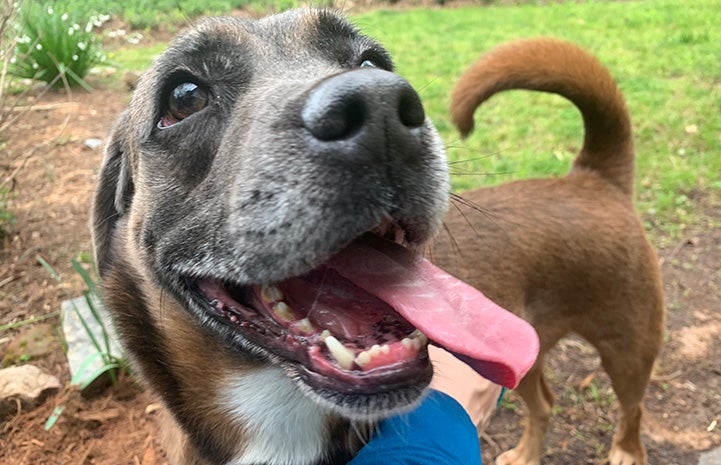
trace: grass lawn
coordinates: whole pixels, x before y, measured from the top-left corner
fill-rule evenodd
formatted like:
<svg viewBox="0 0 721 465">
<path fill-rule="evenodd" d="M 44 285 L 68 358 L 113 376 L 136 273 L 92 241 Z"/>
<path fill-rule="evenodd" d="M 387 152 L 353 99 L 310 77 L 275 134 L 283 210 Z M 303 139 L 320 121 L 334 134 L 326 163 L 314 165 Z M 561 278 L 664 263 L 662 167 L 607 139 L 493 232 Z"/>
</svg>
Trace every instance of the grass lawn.
<svg viewBox="0 0 721 465">
<path fill-rule="evenodd" d="M 383 42 L 395 57 L 398 71 L 419 90 L 428 112 L 447 143 L 454 174 L 453 187 L 457 191 L 519 178 L 564 174 L 582 142 L 582 120 L 573 105 L 555 96 L 517 91 L 496 96 L 477 112 L 476 133 L 466 141 L 461 141 L 447 120 L 448 92 L 459 75 L 479 54 L 495 45 L 516 38 L 551 35 L 576 42 L 597 55 L 617 79 L 627 99 L 636 130 L 638 203 L 642 213 L 679 229 L 694 218 L 691 196 L 699 190 L 721 192 L 721 27 L 721 11 L 716 0 L 651 0 L 632 2 L 595 2 L 509 6 L 486 6 L 396 11 L 377 10 L 352 18 L 363 31 Z M 160 50 L 156 45 L 151 51 L 136 47 L 119 50 L 115 58 L 123 66 L 138 68 Z"/>
</svg>

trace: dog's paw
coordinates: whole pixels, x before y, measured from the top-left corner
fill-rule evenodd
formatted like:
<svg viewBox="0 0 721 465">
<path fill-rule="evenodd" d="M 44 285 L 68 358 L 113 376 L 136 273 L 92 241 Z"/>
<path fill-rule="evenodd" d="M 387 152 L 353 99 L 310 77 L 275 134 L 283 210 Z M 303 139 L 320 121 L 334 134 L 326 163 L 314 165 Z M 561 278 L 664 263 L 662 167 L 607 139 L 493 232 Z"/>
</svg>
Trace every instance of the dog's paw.
<svg viewBox="0 0 721 465">
<path fill-rule="evenodd" d="M 638 451 L 632 452 L 624 450 L 618 446 L 614 446 L 610 451 L 607 464 L 612 465 L 646 465 L 646 461 L 642 451 Z"/>
<path fill-rule="evenodd" d="M 540 465 L 540 456 L 535 456 L 531 451 L 519 444 L 516 448 L 510 450 L 503 453 L 496 458 L 495 463 L 497 465 Z"/>
</svg>

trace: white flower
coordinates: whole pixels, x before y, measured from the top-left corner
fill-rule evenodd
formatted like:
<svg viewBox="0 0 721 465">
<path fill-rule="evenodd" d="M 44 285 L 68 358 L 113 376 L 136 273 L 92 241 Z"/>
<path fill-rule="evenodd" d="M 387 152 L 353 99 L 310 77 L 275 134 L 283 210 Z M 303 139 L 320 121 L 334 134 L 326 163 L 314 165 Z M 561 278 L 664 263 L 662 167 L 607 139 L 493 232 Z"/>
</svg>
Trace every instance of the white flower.
<svg viewBox="0 0 721 465">
<path fill-rule="evenodd" d="M 48 7 L 47 11 L 49 15 L 51 15 L 55 12 L 54 11 L 52 7 Z"/>
<path fill-rule="evenodd" d="M 81 30 L 80 29 L 80 25 L 76 23 L 76 24 L 73 25 L 73 28 L 77 31 Z"/>
<path fill-rule="evenodd" d="M 72 56 L 72 60 L 74 61 L 78 61 L 79 58 L 77 54 L 75 54 Z"/>
<path fill-rule="evenodd" d="M 74 34 L 75 31 L 72 27 L 68 29 L 68 35 L 70 36 Z"/>
<path fill-rule="evenodd" d="M 64 21 L 66 21 L 68 19 L 68 15 L 69 14 L 65 13 L 61 16 L 61 20 Z"/>
<path fill-rule="evenodd" d="M 86 50 L 87 46 L 88 45 L 84 42 L 78 42 L 77 46 L 79 50 L 84 51 Z"/>
<path fill-rule="evenodd" d="M 35 47 L 38 50 L 42 50 L 43 48 L 41 44 L 39 43 L 37 43 Z"/>
<path fill-rule="evenodd" d="M 35 62 L 32 64 L 32 68 L 36 70 L 39 69 L 39 66 L 37 62 Z"/>
<path fill-rule="evenodd" d="M 17 61 L 16 57 L 14 56 L 12 57 L 11 57 L 9 61 L 11 65 L 12 64 L 15 64 Z"/>
</svg>

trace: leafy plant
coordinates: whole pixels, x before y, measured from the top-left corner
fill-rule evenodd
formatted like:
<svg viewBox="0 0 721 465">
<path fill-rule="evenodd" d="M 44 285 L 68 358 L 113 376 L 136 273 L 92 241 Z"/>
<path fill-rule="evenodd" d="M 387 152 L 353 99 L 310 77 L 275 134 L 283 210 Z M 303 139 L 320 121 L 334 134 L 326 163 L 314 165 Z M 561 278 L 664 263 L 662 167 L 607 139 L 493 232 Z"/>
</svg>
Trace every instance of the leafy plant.
<svg viewBox="0 0 721 465">
<path fill-rule="evenodd" d="M 83 296 L 90 311 L 90 316 L 97 327 L 101 329 L 101 338 L 97 336 L 91 328 L 91 322 L 87 320 L 79 308 L 73 302 L 73 309 L 96 351 L 84 359 L 80 367 L 71 380 L 71 384 L 78 385 L 81 390 L 85 389 L 101 376 L 107 373 L 114 385 L 117 380 L 117 372 L 129 372 L 129 366 L 125 360 L 116 356 L 112 352 L 109 332 L 101 315 L 103 306 L 101 296 L 95 280 L 90 274 L 77 260 L 73 259 L 72 264 L 73 268 L 81 277 L 86 286 Z M 62 279 L 53 267 L 38 254 L 37 259 L 55 281 L 62 285 Z M 45 425 L 45 429 L 49 431 L 59 418 L 65 407 L 61 404 L 55 408 Z M 96 368 L 91 372 L 93 365 L 99 358 L 102 362 L 100 367 Z"/>
<path fill-rule="evenodd" d="M 65 85 L 88 87 L 84 79 L 91 67 L 104 60 L 100 47 L 94 36 L 93 29 L 102 24 L 106 17 L 94 16 L 80 19 L 76 13 L 61 13 L 41 3 L 25 2 L 22 7 L 17 25 L 18 33 L 14 55 L 11 60 L 11 72 L 18 77 L 44 81 L 55 87 L 61 87 Z"/>
<path fill-rule="evenodd" d="M 8 208 L 8 199 L 9 193 L 5 188 L 0 188 L 0 240 L 8 232 L 8 228 L 14 221 L 14 216 Z"/>
</svg>

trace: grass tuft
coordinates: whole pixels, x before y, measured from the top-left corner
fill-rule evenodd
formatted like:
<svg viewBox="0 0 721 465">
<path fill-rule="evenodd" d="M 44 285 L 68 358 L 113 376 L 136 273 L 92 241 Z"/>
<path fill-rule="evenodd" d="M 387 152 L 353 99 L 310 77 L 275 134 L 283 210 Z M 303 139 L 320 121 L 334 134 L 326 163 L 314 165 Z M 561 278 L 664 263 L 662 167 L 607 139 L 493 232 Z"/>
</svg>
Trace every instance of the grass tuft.
<svg viewBox="0 0 721 465">
<path fill-rule="evenodd" d="M 78 12 L 67 12 L 55 11 L 54 7 L 32 2 L 24 2 L 17 25 L 18 36 L 16 40 L 15 54 L 12 58 L 10 71 L 17 77 L 43 81 L 55 87 L 71 86 L 87 86 L 83 79 L 92 66 L 104 60 L 100 47 L 94 36 L 93 29 L 102 24 L 103 19 L 96 16 L 80 18 Z"/>
</svg>

